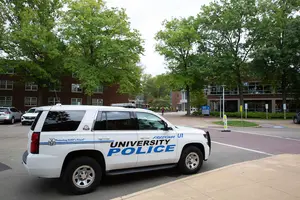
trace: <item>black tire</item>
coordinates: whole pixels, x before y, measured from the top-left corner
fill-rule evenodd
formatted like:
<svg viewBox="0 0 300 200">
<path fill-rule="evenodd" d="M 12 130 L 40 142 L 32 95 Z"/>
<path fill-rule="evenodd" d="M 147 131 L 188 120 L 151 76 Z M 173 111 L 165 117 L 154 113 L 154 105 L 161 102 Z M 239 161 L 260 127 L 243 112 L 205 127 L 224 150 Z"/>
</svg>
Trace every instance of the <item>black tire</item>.
<svg viewBox="0 0 300 200">
<path fill-rule="evenodd" d="M 92 158 L 88 157 L 81 157 L 77 158 L 74 158 L 76 159 L 70 161 L 67 166 L 63 173 L 62 177 L 62 181 L 66 190 L 76 195 L 86 194 L 91 192 L 95 190 L 95 189 L 99 184 L 102 178 L 102 169 L 98 162 Z M 74 184 L 73 179 L 73 174 L 75 170 L 82 166 L 86 166 L 85 165 L 89 166 L 94 170 L 95 174 L 94 182 L 87 187 L 83 188 L 78 187 Z"/>
<path fill-rule="evenodd" d="M 180 160 L 179 160 L 178 164 L 178 168 L 181 173 L 186 174 L 194 174 L 198 172 L 201 168 L 203 163 L 203 155 L 200 149 L 195 146 L 189 146 L 185 148 L 184 148 L 181 154 Z M 189 156 L 191 154 L 197 155 L 199 160 L 198 163 L 195 168 L 192 168 L 192 169 L 187 166 L 186 161 L 187 156 Z"/>
<path fill-rule="evenodd" d="M 299 120 L 295 117 L 294 117 L 293 121 L 295 124 L 299 124 Z"/>
</svg>

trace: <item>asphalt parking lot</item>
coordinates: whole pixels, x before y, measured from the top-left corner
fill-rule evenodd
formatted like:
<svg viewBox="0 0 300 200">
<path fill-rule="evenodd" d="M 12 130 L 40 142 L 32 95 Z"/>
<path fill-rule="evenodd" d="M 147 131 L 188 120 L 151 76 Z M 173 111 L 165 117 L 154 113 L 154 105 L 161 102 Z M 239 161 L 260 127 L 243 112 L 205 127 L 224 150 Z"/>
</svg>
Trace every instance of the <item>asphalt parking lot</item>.
<svg viewBox="0 0 300 200">
<path fill-rule="evenodd" d="M 8 125 L 0 124 L 0 199 L 12 200 L 13 199 L 46 199 L 82 199 L 82 196 L 70 196 L 64 193 L 60 190 L 61 186 L 59 181 L 51 179 L 42 179 L 28 176 L 26 171 L 21 164 L 21 157 L 27 145 L 27 133 L 29 129 L 29 126 L 21 126 L 20 124 Z M 93 193 L 85 195 L 89 200 L 98 199 L 109 199 L 128 194 L 152 187 L 178 179 L 186 177 L 177 173 L 176 170 L 163 170 L 165 171 L 160 171 L 137 174 L 108 177 L 104 180 L 101 186 Z M 270 156 L 268 153 L 252 150 L 238 148 L 232 145 L 224 145 L 220 139 L 220 132 L 216 130 L 210 130 L 212 135 L 213 140 L 218 139 L 217 143 L 213 143 L 213 146 L 211 156 L 208 161 L 204 163 L 203 167 L 200 173 L 236 163 L 260 158 Z"/>
</svg>

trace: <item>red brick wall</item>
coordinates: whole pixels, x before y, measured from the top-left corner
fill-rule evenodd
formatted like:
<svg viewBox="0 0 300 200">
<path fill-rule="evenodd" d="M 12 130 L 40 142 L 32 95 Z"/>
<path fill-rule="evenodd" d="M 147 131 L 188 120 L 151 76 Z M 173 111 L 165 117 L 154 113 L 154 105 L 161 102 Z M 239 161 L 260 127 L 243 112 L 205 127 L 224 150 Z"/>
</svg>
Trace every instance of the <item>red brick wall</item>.
<svg viewBox="0 0 300 200">
<path fill-rule="evenodd" d="M 175 111 L 177 106 L 180 102 L 181 98 L 181 92 L 179 91 L 175 91 L 177 92 L 172 92 L 172 107 L 173 111 Z"/>
<path fill-rule="evenodd" d="M 19 78 L 17 76 L 5 75 L 0 75 L 0 80 L 14 80 L 13 90 L 0 90 L 0 96 L 12 96 L 12 105 L 18 109 L 22 111 L 27 111 L 30 107 L 25 107 L 25 97 L 38 97 L 38 102 L 41 101 L 41 105 L 48 105 L 48 97 L 55 97 L 55 92 L 50 92 L 48 88 L 39 88 L 38 91 L 25 91 L 25 83 L 19 83 L 18 80 Z M 83 105 L 87 104 L 88 98 L 84 93 L 85 92 L 79 93 L 73 93 L 71 90 L 71 83 L 78 83 L 78 81 L 70 76 L 67 76 L 62 79 L 61 91 L 56 93 L 59 98 L 62 104 L 71 104 L 71 98 L 82 98 L 82 103 Z M 103 99 L 103 105 L 108 106 L 113 103 L 127 103 L 130 95 L 117 93 L 118 87 L 119 89 L 118 85 L 111 85 L 113 86 L 104 87 L 102 94 L 93 94 L 91 98 Z M 42 98 L 39 98 L 39 94 L 40 94 Z"/>
</svg>

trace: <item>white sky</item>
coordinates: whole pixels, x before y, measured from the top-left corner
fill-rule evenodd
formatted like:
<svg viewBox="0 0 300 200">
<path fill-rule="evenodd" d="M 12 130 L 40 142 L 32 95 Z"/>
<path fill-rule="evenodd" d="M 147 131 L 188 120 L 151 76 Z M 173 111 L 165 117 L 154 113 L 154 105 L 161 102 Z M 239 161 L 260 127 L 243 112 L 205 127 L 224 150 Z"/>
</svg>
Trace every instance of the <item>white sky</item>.
<svg viewBox="0 0 300 200">
<path fill-rule="evenodd" d="M 162 28 L 161 24 L 163 20 L 167 19 L 171 19 L 173 17 L 187 17 L 192 15 L 195 16 L 199 11 L 201 6 L 210 2 L 210 0 L 106 0 L 108 7 L 114 7 L 125 8 L 126 12 L 130 19 L 131 27 L 139 30 L 142 36 L 145 41 L 145 46 L 144 44 L 145 51 L 144 55 L 141 60 L 143 66 L 145 66 L 145 73 L 156 75 L 166 72 L 166 66 L 163 57 L 156 53 L 154 48 L 156 43 L 154 39 L 155 34 Z"/>
</svg>

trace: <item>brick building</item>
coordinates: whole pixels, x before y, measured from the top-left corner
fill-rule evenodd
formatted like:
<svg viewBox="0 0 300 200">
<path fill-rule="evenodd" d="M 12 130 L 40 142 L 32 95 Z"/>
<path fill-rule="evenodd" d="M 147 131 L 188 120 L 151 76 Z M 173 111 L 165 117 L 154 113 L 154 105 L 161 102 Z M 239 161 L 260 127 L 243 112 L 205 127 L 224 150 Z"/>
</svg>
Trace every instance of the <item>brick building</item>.
<svg viewBox="0 0 300 200">
<path fill-rule="evenodd" d="M 5 74 L 0 74 L 0 106 L 13 106 L 22 111 L 25 111 L 32 107 L 38 106 L 51 105 L 58 103 L 75 105 L 78 104 L 109 105 L 113 103 L 127 103 L 129 100 L 129 96 L 125 94 L 120 94 L 117 92 L 118 86 L 116 85 L 104 87 L 100 86 L 95 90 L 94 94 L 90 97 L 89 97 L 83 93 L 85 92 L 81 89 L 80 84 L 76 78 L 72 75 L 68 76 L 64 76 L 61 80 L 61 88 L 40 88 L 33 83 L 22 83 L 17 80 L 21 79 L 12 71 L 10 71 Z"/>
<path fill-rule="evenodd" d="M 268 111 L 273 113 L 278 112 L 283 112 L 282 93 L 281 88 L 277 89 L 273 88 L 271 84 L 264 84 L 260 81 L 250 81 L 246 83 L 245 82 L 243 90 L 244 102 L 248 104 L 248 112 L 265 112 L 266 110 L 265 105 L 268 104 Z M 235 112 L 239 111 L 240 101 L 239 91 L 237 87 L 229 88 L 225 86 L 225 112 Z M 220 101 L 222 107 L 222 98 L 223 90 L 222 86 L 216 85 L 211 85 L 206 88 L 207 95 L 208 101 L 208 105 L 210 105 L 212 111 L 220 111 Z M 297 102 L 288 94 L 286 104 L 287 112 L 294 112 L 299 110 L 299 106 Z"/>
</svg>

